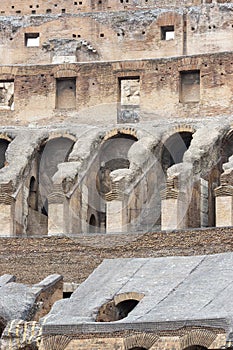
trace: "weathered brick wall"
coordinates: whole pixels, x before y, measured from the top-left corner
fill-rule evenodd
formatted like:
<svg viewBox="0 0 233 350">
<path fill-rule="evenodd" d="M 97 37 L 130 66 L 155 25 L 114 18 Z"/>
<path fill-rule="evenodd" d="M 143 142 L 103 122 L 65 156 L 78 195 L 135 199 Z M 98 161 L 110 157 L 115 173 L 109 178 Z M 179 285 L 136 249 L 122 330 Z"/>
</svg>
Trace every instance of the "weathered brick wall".
<svg viewBox="0 0 233 350">
<path fill-rule="evenodd" d="M 220 53 L 213 55 L 205 55 L 165 59 L 117 62 L 56 65 L 27 66 L 23 67 L 18 66 L 13 68 L 6 66 L 1 67 L 0 72 L 1 79 L 13 79 L 15 83 L 15 111 L 0 111 L 2 124 L 10 125 L 15 122 L 19 124 L 27 124 L 31 122 L 38 122 L 46 125 L 53 120 L 60 121 L 75 116 L 79 123 L 88 123 L 96 125 L 100 123 L 115 123 L 117 119 L 117 105 L 119 97 L 119 78 L 140 76 L 140 121 L 154 120 L 154 110 L 157 118 L 178 117 L 189 117 L 208 116 L 229 114 L 233 113 L 233 76 L 232 53 Z M 183 103 L 179 101 L 180 71 L 200 70 L 200 101 L 193 103 Z M 76 78 L 76 109 L 61 109 L 56 109 L 56 79 L 62 75 Z"/>
<path fill-rule="evenodd" d="M 167 9 L 157 6 L 156 10 L 142 9 L 135 11 L 121 11 L 122 4 L 117 5 L 117 13 L 104 7 L 101 11 L 93 12 L 72 11 L 72 7 L 77 7 L 72 0 L 72 6 L 68 7 L 72 13 L 59 16 L 55 14 L 24 17 L 14 17 L 0 16 L 0 43 L 1 47 L 0 56 L 0 64 L 46 64 L 58 62 L 78 62 L 120 60 L 124 51 L 124 59 L 137 59 L 169 57 L 229 51 L 233 51 L 232 32 L 232 6 L 220 5 L 178 9 L 174 7 Z M 172 40 L 165 40 L 163 36 L 163 29 L 169 26 L 173 26 L 174 36 Z M 39 36 L 36 47 L 27 47 L 27 37 L 34 34 Z M 48 2 L 43 1 L 44 7 L 48 7 Z M 57 6 L 54 11 L 59 11 Z M 126 0 L 115 0 L 121 2 Z"/>
<path fill-rule="evenodd" d="M 84 335 L 80 334 L 70 337 L 68 335 L 60 336 L 49 336 L 51 337 L 44 336 L 40 350 L 49 350 L 50 348 L 49 344 L 56 344 L 57 347 L 62 344 L 64 349 L 69 350 L 80 350 L 78 349 L 87 350 L 100 350 L 109 349 L 125 350 L 135 348 L 148 348 L 152 350 L 181 350 L 197 344 L 205 348 L 218 349 L 225 345 L 226 339 L 225 331 L 218 329 L 197 329 L 183 328 L 176 331 L 152 332 L 140 332 L 134 333 L 132 330 L 128 332 L 115 332 L 103 334 L 92 334 Z"/>
<path fill-rule="evenodd" d="M 42 14 L 51 13 L 55 14 L 66 13 L 78 13 L 81 11 L 86 11 L 91 10 L 95 11 L 106 10 L 127 10 L 132 9 L 136 7 L 152 7 L 156 6 L 163 7 L 171 6 L 171 2 L 168 0 L 153 1 L 138 0 L 135 4 L 135 1 L 125 1 L 115 0 L 101 1 L 79 0 L 75 1 L 71 0 L 49 0 L 51 1 L 37 0 L 36 2 L 27 0 L 22 1 L 20 0 L 2 0 L 0 11 L 1 15 L 16 15 Z M 200 5 L 203 2 L 200 0 L 188 0 L 190 1 L 184 1 L 183 7 L 184 6 Z M 177 0 L 173 1 L 173 6 L 179 6 L 182 4 Z M 223 2 L 227 2 L 226 0 Z"/>
<path fill-rule="evenodd" d="M 17 16 L 35 14 L 39 15 L 46 14 L 76 13 L 84 11 L 98 11 L 107 10 L 111 11 L 115 10 L 119 11 L 126 10 L 131 10 L 137 8 L 165 7 L 169 7 L 192 6 L 196 6 L 205 3 L 211 4 L 214 0 L 191 0 L 183 1 L 173 0 L 171 5 L 171 1 L 167 0 L 139 0 L 135 1 L 131 0 L 113 0 L 103 1 L 79 0 L 75 1 L 71 0 L 49 0 L 51 1 L 38 0 L 35 2 L 27 0 L 22 1 L 20 0 L 4 0 L 1 2 L 0 15 L 12 15 Z M 229 3 L 231 0 L 216 0 L 216 3 Z"/>
<path fill-rule="evenodd" d="M 188 255 L 209 254 L 232 251 L 233 249 L 232 228 L 215 228 L 217 229 L 193 230 L 170 232 L 149 233 L 141 235 L 136 234 L 116 235 L 93 235 L 81 236 L 76 238 L 60 237 L 26 238 L 0 238 L 0 268 L 1 274 L 7 273 L 16 275 L 19 282 L 30 283 L 36 283 L 50 274 L 58 273 L 64 276 L 64 281 L 80 283 L 85 280 L 94 269 L 106 258 L 151 257 L 182 255 Z"/>
</svg>

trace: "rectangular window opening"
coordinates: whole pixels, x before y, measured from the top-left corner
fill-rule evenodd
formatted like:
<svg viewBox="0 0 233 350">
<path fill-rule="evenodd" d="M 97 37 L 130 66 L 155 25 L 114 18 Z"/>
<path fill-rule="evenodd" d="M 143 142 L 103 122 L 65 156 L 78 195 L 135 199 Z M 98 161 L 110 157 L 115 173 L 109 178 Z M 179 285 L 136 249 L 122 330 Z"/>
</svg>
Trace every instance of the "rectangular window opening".
<svg viewBox="0 0 233 350">
<path fill-rule="evenodd" d="M 200 101 L 200 71 L 198 70 L 194 70 L 192 71 L 184 71 L 180 72 L 180 102 L 183 103 L 190 103 L 194 102 L 196 103 Z"/>
<path fill-rule="evenodd" d="M 118 110 L 118 122 L 124 122 L 122 123 L 133 122 L 138 122 L 140 118 L 140 78 L 139 76 L 135 76 L 133 77 L 120 77 L 119 80 L 119 95 L 118 99 L 119 103 Z"/>
<path fill-rule="evenodd" d="M 120 103 L 123 105 L 139 105 L 140 103 L 140 78 L 138 77 L 126 77 L 124 78 L 119 78 L 120 90 Z"/>
<path fill-rule="evenodd" d="M 56 79 L 56 108 L 59 109 L 75 109 L 76 107 L 76 79 L 75 77 L 73 78 L 60 78 Z"/>
<path fill-rule="evenodd" d="M 166 41 L 170 40 L 174 40 L 175 36 L 175 34 L 174 25 L 170 25 L 172 26 L 162 26 L 161 29 L 161 40 L 165 40 Z"/>
<path fill-rule="evenodd" d="M 40 34 L 38 33 L 25 33 L 25 46 L 28 47 L 38 47 L 40 43 Z"/>
</svg>

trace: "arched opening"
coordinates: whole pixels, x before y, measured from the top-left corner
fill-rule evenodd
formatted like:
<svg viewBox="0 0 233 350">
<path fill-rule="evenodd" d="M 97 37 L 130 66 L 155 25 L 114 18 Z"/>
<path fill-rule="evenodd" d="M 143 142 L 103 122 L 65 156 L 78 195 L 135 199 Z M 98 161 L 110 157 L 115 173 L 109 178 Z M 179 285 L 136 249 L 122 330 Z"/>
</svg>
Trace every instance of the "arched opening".
<svg viewBox="0 0 233 350">
<path fill-rule="evenodd" d="M 121 294 L 117 296 L 112 300 L 102 305 L 99 310 L 96 318 L 96 322 L 112 322 L 120 320 L 126 318 L 130 312 L 134 309 L 143 297 L 144 295 L 139 293 L 133 292 L 129 293 Z"/>
<path fill-rule="evenodd" d="M 53 187 L 52 178 L 58 169 L 58 164 L 62 163 L 67 161 L 69 155 L 72 150 L 74 143 L 74 141 L 66 137 L 58 137 L 47 141 L 40 151 L 39 168 L 39 182 L 41 199 L 42 203 L 41 208 L 43 208 L 43 213 L 47 216 L 47 206 L 46 202 L 47 198 Z"/>
<path fill-rule="evenodd" d="M 6 159 L 5 157 L 6 151 L 10 142 L 11 141 L 9 141 L 5 139 L 0 139 L 0 169 L 4 167 L 5 165 Z"/>
<path fill-rule="evenodd" d="M 98 173 L 97 174 L 96 183 L 98 191 L 102 196 L 107 193 L 111 191 L 110 178 L 110 173 L 115 170 L 121 169 L 125 169 L 129 168 L 130 164 L 128 158 L 128 152 L 130 148 L 137 140 L 134 136 L 130 135 L 123 134 L 119 134 L 112 137 L 105 142 L 102 146 L 100 150 L 99 163 L 100 164 Z"/>
<path fill-rule="evenodd" d="M 37 190 L 38 188 L 36 180 L 34 176 L 32 176 L 30 181 L 29 190 L 28 203 L 29 207 L 33 209 L 33 210 L 37 210 L 38 208 L 38 203 Z"/>
<path fill-rule="evenodd" d="M 135 136 L 119 133 L 111 137 L 103 142 L 88 172 L 85 184 L 88 190 L 87 223 L 89 215 L 93 213 L 95 215 L 98 231 L 105 232 L 107 219 L 106 218 L 106 194 L 110 193 L 112 189 L 111 179 L 110 175 L 112 171 L 129 168 L 128 152 L 133 143 L 138 140 Z"/>
<path fill-rule="evenodd" d="M 221 175 L 223 172 L 223 164 L 228 162 L 230 157 L 233 155 L 233 132 L 230 132 L 224 137 L 220 146 L 216 144 L 215 146 L 219 151 L 219 155 L 218 162 L 212 168 L 207 175 L 206 178 L 208 186 L 208 226 L 212 227 L 216 227 L 216 206 L 215 189 L 220 186 Z M 229 175 L 229 179 L 231 178 Z"/>
<path fill-rule="evenodd" d="M 124 318 L 128 316 L 128 315 L 136 306 L 139 302 L 138 300 L 130 299 L 131 300 L 127 300 L 123 301 L 116 305 L 116 306 L 118 317 L 119 320 Z"/>
<path fill-rule="evenodd" d="M 232 131 L 227 135 L 225 136 L 222 142 L 221 154 L 221 158 L 222 164 L 227 162 L 229 159 L 233 154 L 233 133 Z"/>
<path fill-rule="evenodd" d="M 97 226 L 97 222 L 96 218 L 94 214 L 92 214 L 89 221 L 89 232 L 91 233 L 95 233 L 96 231 Z"/>
<path fill-rule="evenodd" d="M 207 348 L 199 345 L 193 345 L 188 347 L 187 347 L 184 349 L 182 350 L 207 350 Z"/>
<path fill-rule="evenodd" d="M 175 164 L 181 163 L 183 159 L 184 154 L 189 147 L 193 136 L 192 132 L 183 131 L 185 132 L 179 132 L 174 134 L 167 139 L 164 144 L 162 150 L 161 162 L 163 170 L 165 171 L 170 167 Z"/>
<path fill-rule="evenodd" d="M 27 234 L 38 234 L 42 235 L 47 233 L 48 225 L 48 196 L 53 190 L 53 183 L 52 179 L 58 168 L 58 164 L 66 162 L 75 142 L 68 137 L 58 137 L 45 142 L 35 156 L 33 167 L 33 172 L 30 180 L 29 189 L 28 206 L 29 204 L 29 212 L 27 220 Z"/>
</svg>

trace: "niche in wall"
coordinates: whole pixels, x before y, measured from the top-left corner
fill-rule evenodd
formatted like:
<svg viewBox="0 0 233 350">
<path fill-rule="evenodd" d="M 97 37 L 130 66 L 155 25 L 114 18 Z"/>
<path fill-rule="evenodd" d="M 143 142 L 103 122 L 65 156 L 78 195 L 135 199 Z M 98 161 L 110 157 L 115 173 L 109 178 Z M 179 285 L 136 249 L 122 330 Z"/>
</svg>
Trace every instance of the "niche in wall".
<svg viewBox="0 0 233 350">
<path fill-rule="evenodd" d="M 56 108 L 61 109 L 75 109 L 76 105 L 76 78 L 59 78 L 57 79 L 56 80 Z"/>
</svg>

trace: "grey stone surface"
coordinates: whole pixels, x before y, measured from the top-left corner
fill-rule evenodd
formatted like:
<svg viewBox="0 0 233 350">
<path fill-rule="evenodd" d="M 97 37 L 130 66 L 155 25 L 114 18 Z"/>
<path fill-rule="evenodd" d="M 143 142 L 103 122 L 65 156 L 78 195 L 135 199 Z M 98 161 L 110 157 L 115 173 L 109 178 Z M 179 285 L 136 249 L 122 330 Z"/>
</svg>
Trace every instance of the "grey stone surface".
<svg viewBox="0 0 233 350">
<path fill-rule="evenodd" d="M 34 306 L 36 299 L 36 294 L 33 293 L 30 287 L 22 284 L 12 282 L 7 284 L 0 288 L 0 317 L 4 319 L 5 321 L 9 321 L 15 319 L 30 320 L 32 315 L 34 311 Z"/>
<path fill-rule="evenodd" d="M 140 258 L 105 260 L 73 294 L 70 299 L 56 302 L 44 321 L 44 331 L 49 332 L 62 325 L 64 331 L 67 331 L 65 325 L 74 327 L 78 331 L 91 331 L 96 332 L 126 329 L 146 329 L 150 328 L 171 329 L 186 325 L 203 325 L 213 327 L 222 327 L 230 330 L 232 324 L 233 308 L 232 290 L 233 278 L 233 252 L 213 255 L 184 257 Z M 115 322 L 101 323 L 95 322 L 96 316 L 100 307 L 105 303 L 120 294 L 131 292 L 143 293 L 144 297 L 126 318 Z"/>
<path fill-rule="evenodd" d="M 63 277 L 61 275 L 57 274 L 53 274 L 48 276 L 43 280 L 33 286 L 32 289 L 37 288 L 43 291 L 52 286 L 58 282 L 63 280 Z"/>
<path fill-rule="evenodd" d="M 15 282 L 16 281 L 16 277 L 12 275 L 7 274 L 3 274 L 5 275 L 0 276 L 0 288 L 6 284 L 11 282 Z"/>
<path fill-rule="evenodd" d="M 37 301 L 38 296 L 47 289 L 51 287 L 58 282 L 63 280 L 63 276 L 56 274 L 47 277 L 42 281 L 37 284 L 30 286 L 14 282 L 15 277 L 10 275 L 4 275 L 0 277 L 0 319 L 2 318 L 6 323 L 12 320 L 19 319 L 26 321 L 32 320 L 34 315 L 37 310 L 38 306 Z"/>
</svg>

